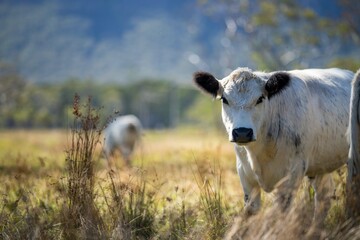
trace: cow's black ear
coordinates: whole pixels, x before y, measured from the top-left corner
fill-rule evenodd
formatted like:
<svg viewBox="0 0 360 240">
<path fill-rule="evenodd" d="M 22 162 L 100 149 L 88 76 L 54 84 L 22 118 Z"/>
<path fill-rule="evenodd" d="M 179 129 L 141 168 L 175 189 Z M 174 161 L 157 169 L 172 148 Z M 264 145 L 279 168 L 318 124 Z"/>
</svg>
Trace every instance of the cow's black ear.
<svg viewBox="0 0 360 240">
<path fill-rule="evenodd" d="M 209 73 L 205 72 L 195 72 L 193 75 L 193 80 L 198 87 L 202 90 L 209 94 L 210 94 L 215 97 L 217 96 L 218 91 L 220 87 L 220 85 L 218 81 L 214 76 Z"/>
<path fill-rule="evenodd" d="M 265 85 L 265 89 L 267 93 L 267 95 L 269 99 L 273 96 L 279 93 L 288 86 L 288 85 L 290 81 L 290 76 L 288 73 L 284 72 L 276 72 L 278 73 L 274 73 L 268 80 Z"/>
</svg>

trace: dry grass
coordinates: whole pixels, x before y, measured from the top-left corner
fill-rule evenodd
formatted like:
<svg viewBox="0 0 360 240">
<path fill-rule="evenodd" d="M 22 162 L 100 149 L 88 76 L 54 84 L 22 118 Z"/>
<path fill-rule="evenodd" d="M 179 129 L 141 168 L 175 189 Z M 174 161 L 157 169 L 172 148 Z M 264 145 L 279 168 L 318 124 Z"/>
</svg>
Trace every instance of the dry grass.
<svg viewBox="0 0 360 240">
<path fill-rule="evenodd" d="M 65 189 L 63 198 L 64 202 L 60 212 L 62 232 L 65 239 L 75 239 L 83 237 L 87 239 L 92 238 L 99 239 L 105 237 L 104 224 L 100 215 L 95 199 L 96 195 L 94 186 L 95 180 L 94 163 L 96 159 L 95 154 L 96 147 L 100 142 L 101 132 L 99 110 L 91 108 L 91 97 L 82 106 L 79 95 L 75 95 L 74 99 L 73 110 L 74 120 L 70 136 L 70 144 L 66 149 L 66 177 L 64 189 Z"/>
<path fill-rule="evenodd" d="M 344 216 L 344 169 L 334 174 L 337 185 L 336 196 L 323 229 L 311 229 L 312 209 L 311 199 L 312 193 L 306 181 L 298 193 L 294 206 L 287 213 L 282 213 L 273 205 L 271 193 L 263 196 L 264 207 L 260 213 L 252 217 L 242 216 L 243 198 L 241 188 L 235 167 L 235 159 L 232 145 L 226 141 L 226 137 L 217 132 L 188 128 L 174 130 L 146 132 L 141 147 L 136 150 L 132 168 L 127 168 L 121 160 L 116 162 L 117 171 L 109 172 L 106 167 L 106 162 L 101 156 L 101 144 L 96 144 L 98 135 L 93 135 L 94 141 L 90 148 L 78 148 L 80 153 L 73 152 L 77 147 L 78 139 L 86 139 L 81 135 L 71 135 L 68 131 L 58 130 L 32 130 L 0 131 L 0 180 L 2 184 L 0 191 L 0 239 L 6 239 L 224 239 L 359 239 L 360 231 L 352 222 L 346 222 Z M 70 165 L 76 161 L 92 161 L 87 165 Z"/>
</svg>

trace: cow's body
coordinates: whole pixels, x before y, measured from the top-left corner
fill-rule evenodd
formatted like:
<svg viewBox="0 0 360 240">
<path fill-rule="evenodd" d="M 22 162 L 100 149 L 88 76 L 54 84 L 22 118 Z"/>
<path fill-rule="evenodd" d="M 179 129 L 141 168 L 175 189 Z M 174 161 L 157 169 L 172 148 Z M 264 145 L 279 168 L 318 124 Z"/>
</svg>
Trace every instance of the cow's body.
<svg viewBox="0 0 360 240">
<path fill-rule="evenodd" d="M 253 72 L 249 69 L 241 68 L 234 71 L 224 79 L 219 81 L 207 73 L 198 73 L 194 75 L 194 80 L 202 89 L 216 97 L 223 99 L 223 109 L 222 113 L 223 121 L 229 135 L 229 140 L 235 143 L 238 171 L 243 188 L 248 211 L 252 212 L 257 210 L 260 205 L 260 188 L 270 193 L 278 184 L 288 190 L 296 189 L 302 177 L 308 176 L 313 180 L 317 201 L 322 198 L 319 194 L 319 188 L 324 179 L 324 175 L 338 168 L 346 162 L 348 149 L 345 134 L 347 126 L 349 113 L 350 85 L 353 73 L 349 71 L 337 69 L 314 69 L 267 73 L 259 72 Z"/>
<path fill-rule="evenodd" d="M 358 201 L 360 201 L 359 197 L 360 197 L 358 182 L 360 177 L 360 113 L 360 68 L 354 77 L 352 84 L 352 88 L 350 104 L 350 113 L 348 130 L 349 152 L 347 184 L 347 211 L 353 211 L 347 214 L 354 217 L 360 216 L 360 212 L 358 209 Z"/>
<path fill-rule="evenodd" d="M 113 156 L 115 151 L 118 150 L 121 154 L 127 165 L 130 165 L 130 158 L 136 144 L 140 139 L 142 132 L 142 126 L 140 120 L 136 116 L 132 115 L 127 115 L 118 117 L 112 122 L 108 126 L 105 130 L 104 153 L 109 162 Z"/>
</svg>

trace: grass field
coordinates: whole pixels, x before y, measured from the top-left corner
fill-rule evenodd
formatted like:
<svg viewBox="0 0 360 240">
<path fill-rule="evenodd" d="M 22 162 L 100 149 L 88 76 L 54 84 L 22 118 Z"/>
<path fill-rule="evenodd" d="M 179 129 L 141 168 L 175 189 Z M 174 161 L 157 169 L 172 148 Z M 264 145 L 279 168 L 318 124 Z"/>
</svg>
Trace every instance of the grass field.
<svg viewBox="0 0 360 240">
<path fill-rule="evenodd" d="M 94 173 L 92 177 L 93 190 L 91 200 L 79 199 L 85 203 L 82 208 L 91 206 L 91 213 L 82 211 L 80 215 L 70 213 L 72 201 L 67 191 L 69 178 L 66 162 L 66 151 L 71 143 L 70 131 L 60 130 L 4 130 L 0 132 L 0 180 L 1 184 L 0 227 L 0 239 L 187 239 L 220 239 L 226 236 L 247 239 L 289 239 L 289 233 L 301 240 L 307 234 L 303 228 L 311 221 L 311 193 L 305 181 L 299 192 L 298 203 L 294 211 L 286 217 L 274 213 L 271 193 L 263 196 L 264 208 L 257 216 L 249 217 L 242 216 L 243 196 L 235 165 L 235 158 L 232 144 L 228 143 L 223 133 L 192 128 L 183 128 L 174 130 L 146 131 L 142 143 L 136 150 L 131 168 L 125 166 L 121 160 L 117 158 L 115 171 L 109 171 L 105 160 L 101 154 L 101 144 L 97 145 L 94 156 Z M 337 235 L 344 221 L 343 205 L 344 183 L 344 170 L 334 174 L 337 186 L 336 195 L 324 229 L 319 238 L 337 239 L 346 235 Z M 290 225 L 288 233 L 284 235 L 284 226 Z M 80 218 L 76 222 L 72 218 Z"/>
</svg>

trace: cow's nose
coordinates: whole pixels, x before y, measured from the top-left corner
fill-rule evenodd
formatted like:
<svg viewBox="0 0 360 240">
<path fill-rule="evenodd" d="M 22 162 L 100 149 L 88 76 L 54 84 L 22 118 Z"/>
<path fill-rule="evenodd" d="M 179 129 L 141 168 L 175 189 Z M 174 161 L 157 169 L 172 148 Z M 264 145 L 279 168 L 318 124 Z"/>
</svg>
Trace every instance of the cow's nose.
<svg viewBox="0 0 360 240">
<path fill-rule="evenodd" d="M 254 140 L 253 135 L 253 130 L 250 128 L 246 128 L 240 127 L 242 128 L 237 128 L 232 130 L 232 137 L 231 142 L 242 143 L 246 143 L 250 142 Z"/>
</svg>

